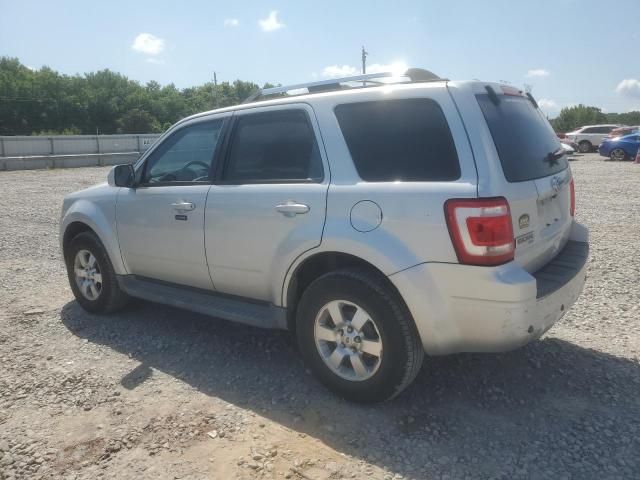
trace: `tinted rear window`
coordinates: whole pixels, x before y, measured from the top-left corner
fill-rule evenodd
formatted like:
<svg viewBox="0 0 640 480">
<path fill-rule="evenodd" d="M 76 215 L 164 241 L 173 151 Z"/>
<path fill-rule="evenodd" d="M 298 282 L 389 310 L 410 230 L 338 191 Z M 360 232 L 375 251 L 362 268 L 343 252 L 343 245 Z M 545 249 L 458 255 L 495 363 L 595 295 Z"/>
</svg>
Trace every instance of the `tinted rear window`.
<svg viewBox="0 0 640 480">
<path fill-rule="evenodd" d="M 373 182 L 396 181 L 450 181 L 460 178 L 460 169 L 457 155 L 450 130 L 442 110 L 435 101 L 428 99 L 405 99 L 344 104 L 336 107 L 335 112 L 341 129 L 358 173 L 363 180 Z"/>
<path fill-rule="evenodd" d="M 506 179 L 510 182 L 517 182 L 537 179 L 557 173 L 567 168 L 568 164 L 566 157 L 554 158 L 551 154 L 562 148 L 550 124 L 526 97 L 500 95 L 500 102 L 497 106 L 492 102 L 487 94 L 479 94 L 477 98 L 492 135 L 502 166 Z"/>
</svg>

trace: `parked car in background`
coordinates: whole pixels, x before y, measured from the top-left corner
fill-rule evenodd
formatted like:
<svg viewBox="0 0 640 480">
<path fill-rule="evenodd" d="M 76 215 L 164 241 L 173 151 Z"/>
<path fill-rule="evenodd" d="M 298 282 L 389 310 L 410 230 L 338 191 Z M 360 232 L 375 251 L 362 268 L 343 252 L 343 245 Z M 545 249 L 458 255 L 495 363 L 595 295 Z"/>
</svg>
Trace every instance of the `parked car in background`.
<svg viewBox="0 0 640 480">
<path fill-rule="evenodd" d="M 579 151 L 579 148 L 577 144 L 565 138 L 563 138 L 559 140 L 562 146 L 564 147 L 565 145 L 571 148 L 575 152 Z"/>
<path fill-rule="evenodd" d="M 571 155 L 575 154 L 575 149 L 567 143 L 561 142 L 561 146 L 566 154 L 571 156 Z"/>
<path fill-rule="evenodd" d="M 625 136 L 640 132 L 640 126 L 625 126 L 614 129 L 609 133 L 608 138 L 612 138 Z"/>
<path fill-rule="evenodd" d="M 603 140 L 616 128 L 620 127 L 620 125 L 607 124 L 593 125 L 584 126 L 572 132 L 567 133 L 565 138 L 577 144 L 581 153 L 587 153 L 598 147 Z"/>
<path fill-rule="evenodd" d="M 607 138 L 600 144 L 599 151 L 601 156 L 609 157 L 612 160 L 620 161 L 629 159 L 634 160 L 640 146 L 640 133 L 635 133 L 635 134 L 614 138 Z"/>
</svg>

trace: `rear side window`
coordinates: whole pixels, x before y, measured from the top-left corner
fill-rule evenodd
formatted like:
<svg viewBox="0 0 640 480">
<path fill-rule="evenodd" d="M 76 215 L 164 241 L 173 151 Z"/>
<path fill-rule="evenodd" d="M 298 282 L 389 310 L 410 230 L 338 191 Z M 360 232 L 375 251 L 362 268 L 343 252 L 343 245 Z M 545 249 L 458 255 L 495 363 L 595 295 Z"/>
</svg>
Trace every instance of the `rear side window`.
<svg viewBox="0 0 640 480">
<path fill-rule="evenodd" d="M 477 98 L 491 133 L 499 156 L 506 179 L 510 182 L 517 182 L 537 179 L 557 173 L 567 168 L 568 162 L 565 155 L 557 157 L 562 148 L 550 124 L 540 113 L 526 97 L 501 95 L 499 104 L 495 105 L 486 94 L 479 94 Z"/>
<path fill-rule="evenodd" d="M 234 131 L 226 170 L 223 177 L 225 181 L 237 183 L 268 183 L 306 181 L 321 181 L 323 176 L 322 163 L 315 135 L 304 110 L 279 110 L 275 111 L 243 115 L 238 118 Z"/>
<path fill-rule="evenodd" d="M 344 104 L 336 106 L 335 113 L 358 174 L 363 180 L 371 182 L 406 181 L 452 181 L 460 178 L 460 167 L 453 139 L 445 117 L 440 107 L 435 101 L 428 99 L 404 99 Z"/>
</svg>

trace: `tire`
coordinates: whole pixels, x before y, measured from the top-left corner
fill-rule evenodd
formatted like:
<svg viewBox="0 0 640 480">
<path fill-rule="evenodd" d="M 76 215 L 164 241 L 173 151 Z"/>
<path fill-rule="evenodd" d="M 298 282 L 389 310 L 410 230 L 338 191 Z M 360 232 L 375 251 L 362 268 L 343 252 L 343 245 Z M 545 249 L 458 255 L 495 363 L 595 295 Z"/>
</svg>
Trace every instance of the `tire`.
<svg viewBox="0 0 640 480">
<path fill-rule="evenodd" d="M 584 140 L 579 142 L 578 146 L 581 153 L 588 153 L 592 151 L 593 147 L 593 145 L 588 140 Z"/>
<path fill-rule="evenodd" d="M 622 161 L 627 159 L 627 156 L 625 151 L 619 148 L 614 148 L 610 153 L 610 159 L 613 161 Z"/>
<path fill-rule="evenodd" d="M 305 362 L 319 380 L 328 388 L 342 397 L 354 402 L 371 403 L 388 400 L 397 395 L 413 381 L 422 366 L 424 351 L 412 318 L 405 305 L 386 283 L 385 279 L 366 270 L 348 269 L 328 273 L 315 280 L 304 292 L 298 306 L 296 321 L 298 343 Z M 332 358 L 344 355 L 337 368 Z M 342 326 L 332 320 L 334 316 L 343 320 Z M 331 335 L 335 335 L 335 340 L 324 340 Z"/>
<path fill-rule="evenodd" d="M 117 280 L 112 264 L 103 245 L 95 234 L 91 232 L 82 232 L 72 239 L 65 253 L 65 261 L 69 283 L 77 301 L 84 310 L 93 313 L 109 313 L 119 310 L 127 304 L 130 298 L 120 289 Z M 82 284 L 83 280 L 93 280 L 93 288 L 88 287 L 84 288 Z M 83 272 L 84 277 L 76 275 L 76 267 Z M 94 258 L 93 267 L 91 267 L 91 256 Z M 82 266 L 83 258 L 87 266 Z"/>
</svg>

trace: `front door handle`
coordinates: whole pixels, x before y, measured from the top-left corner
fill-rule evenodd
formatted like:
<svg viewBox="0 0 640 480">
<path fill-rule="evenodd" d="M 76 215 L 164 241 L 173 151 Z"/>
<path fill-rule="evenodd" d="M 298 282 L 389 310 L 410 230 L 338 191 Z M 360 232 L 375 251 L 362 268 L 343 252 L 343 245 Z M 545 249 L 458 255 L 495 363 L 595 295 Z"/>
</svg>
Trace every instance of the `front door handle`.
<svg viewBox="0 0 640 480">
<path fill-rule="evenodd" d="M 299 214 L 304 214 L 308 213 L 310 209 L 308 205 L 302 204 L 293 201 L 289 201 L 283 204 L 280 204 L 275 207 L 276 211 L 277 211 L 288 217 L 293 217 Z"/>
<path fill-rule="evenodd" d="M 196 207 L 194 203 L 190 202 L 179 202 L 175 203 L 170 204 L 176 211 L 181 212 L 185 212 L 194 210 Z"/>
</svg>

